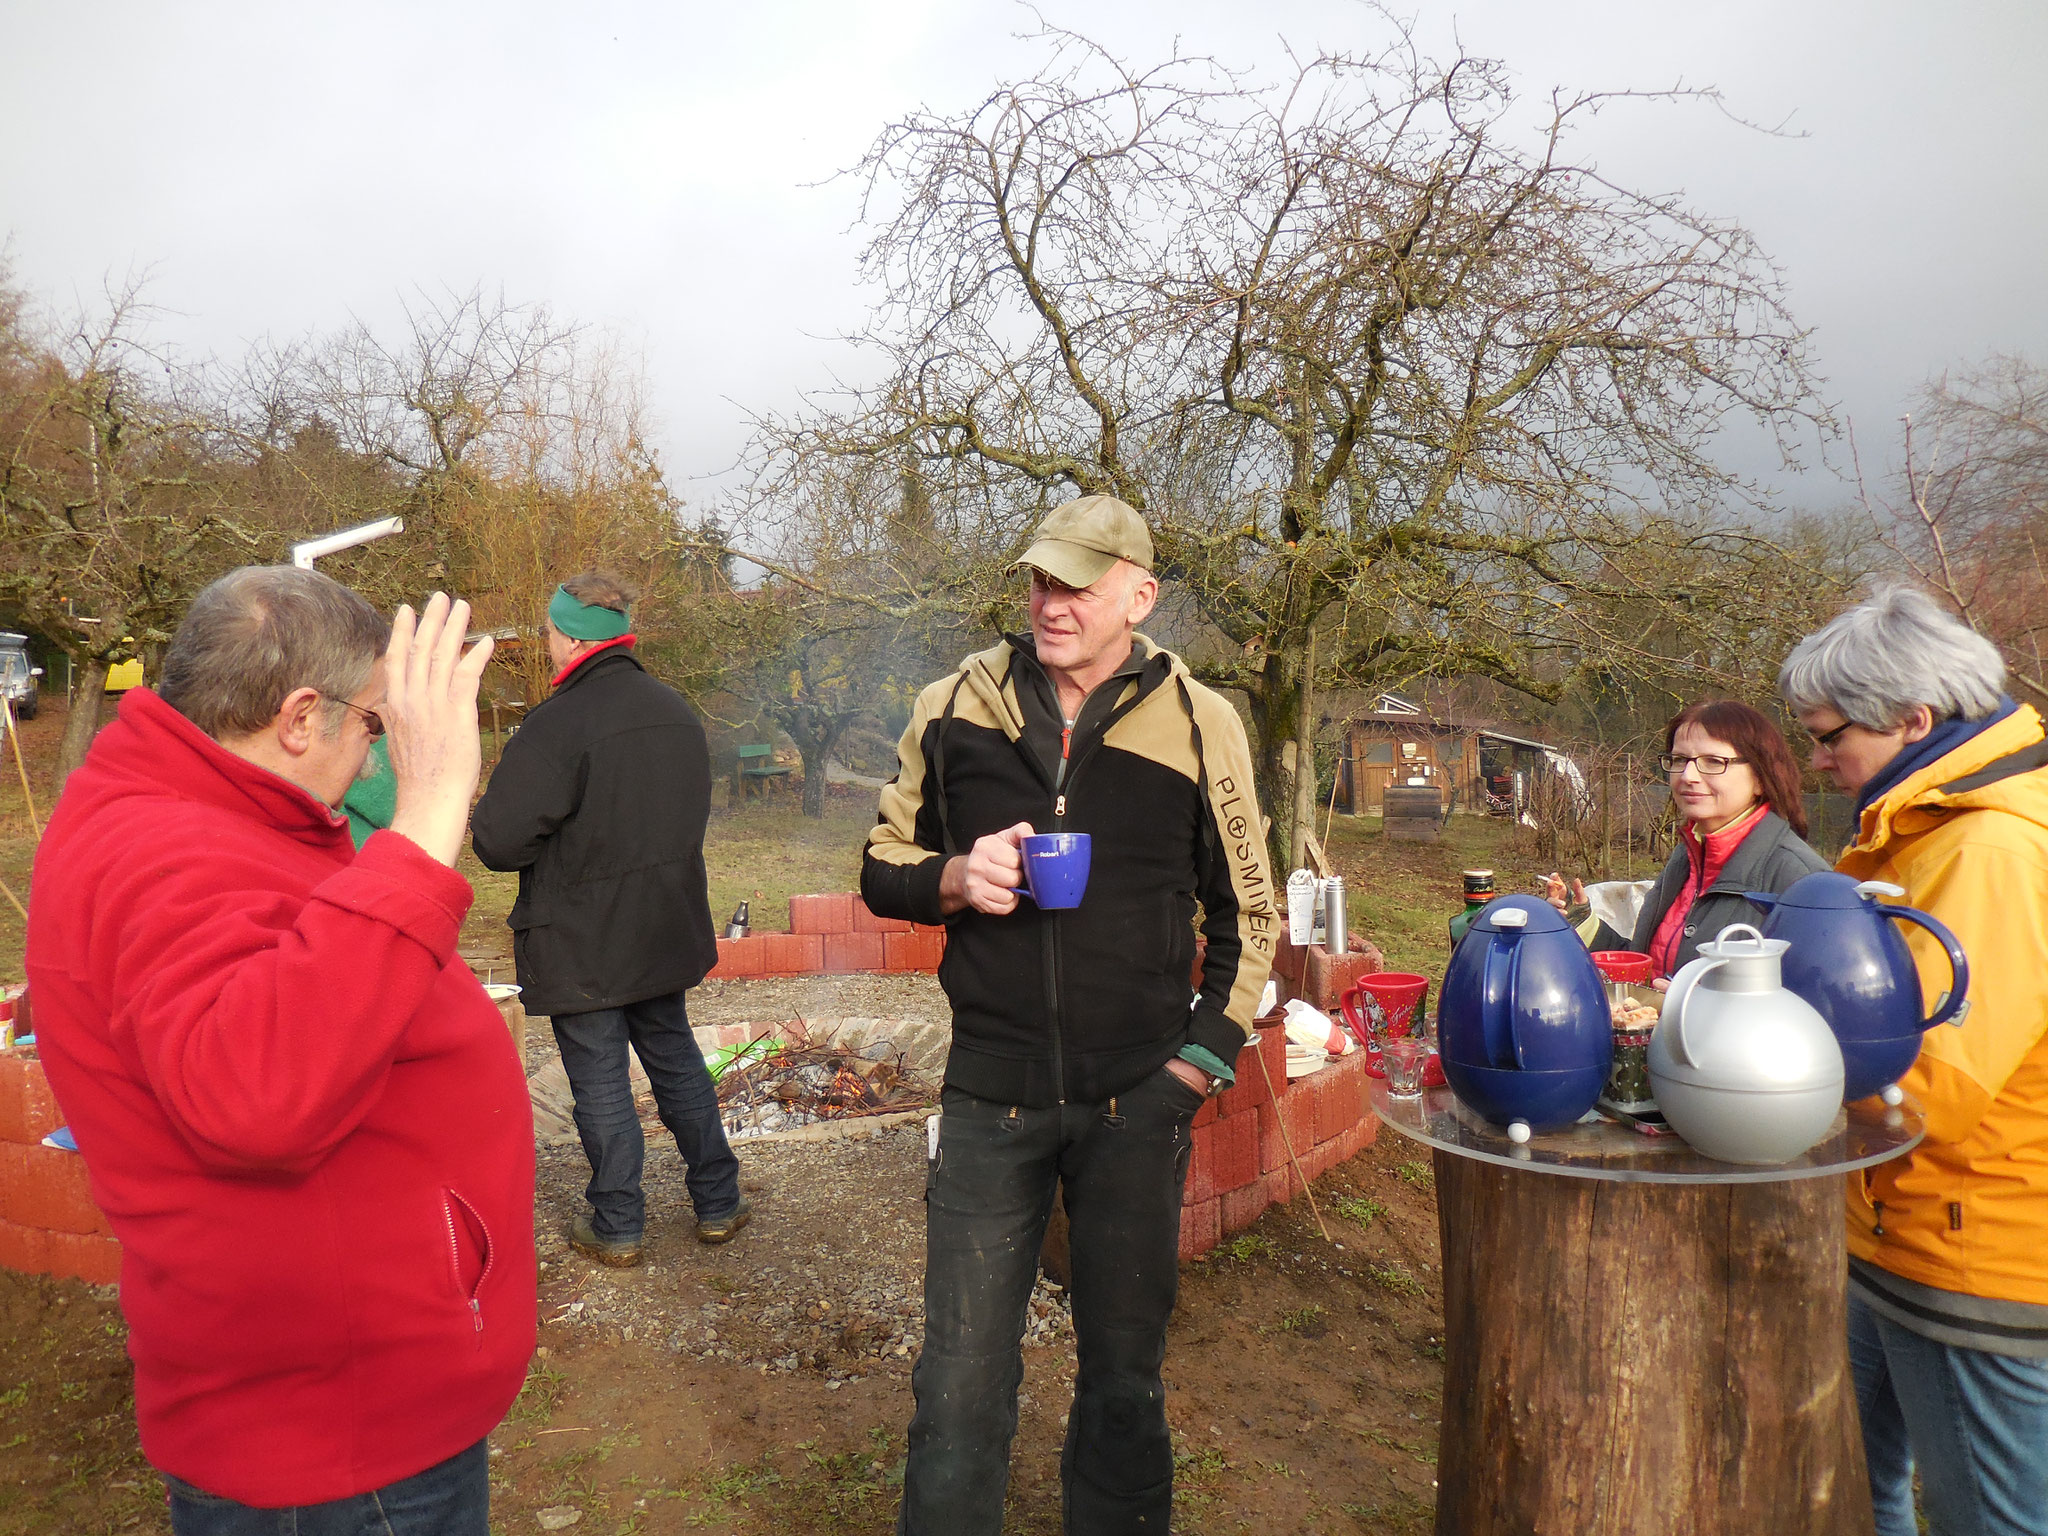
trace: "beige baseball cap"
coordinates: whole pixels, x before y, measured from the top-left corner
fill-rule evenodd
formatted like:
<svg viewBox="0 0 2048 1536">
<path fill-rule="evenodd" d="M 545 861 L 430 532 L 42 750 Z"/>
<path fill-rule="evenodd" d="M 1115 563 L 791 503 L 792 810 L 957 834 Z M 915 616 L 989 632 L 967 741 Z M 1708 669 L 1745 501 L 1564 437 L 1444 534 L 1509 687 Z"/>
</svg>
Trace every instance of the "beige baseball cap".
<svg viewBox="0 0 2048 1536">
<path fill-rule="evenodd" d="M 1033 567 L 1066 586 L 1082 590 L 1095 584 L 1122 558 L 1149 571 L 1154 559 L 1151 535 L 1142 517 L 1124 501 L 1109 495 L 1095 494 L 1069 501 L 1050 512 L 1035 532 L 1033 542 L 1015 564 Z"/>
</svg>

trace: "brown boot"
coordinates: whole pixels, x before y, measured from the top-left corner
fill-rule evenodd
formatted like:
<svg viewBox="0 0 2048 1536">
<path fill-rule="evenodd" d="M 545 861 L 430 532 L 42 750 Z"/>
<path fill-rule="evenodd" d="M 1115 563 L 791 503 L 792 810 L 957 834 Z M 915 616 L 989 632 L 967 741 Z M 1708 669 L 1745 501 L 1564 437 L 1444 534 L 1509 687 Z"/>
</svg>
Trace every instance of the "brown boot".
<svg viewBox="0 0 2048 1536">
<path fill-rule="evenodd" d="M 575 1250 L 609 1267 L 624 1268 L 637 1267 L 642 1261 L 643 1251 L 640 1239 L 626 1240 L 602 1239 L 595 1234 L 591 1218 L 587 1214 L 576 1217 L 572 1223 L 569 1235 L 569 1244 Z"/>
<path fill-rule="evenodd" d="M 738 1204 L 732 1212 L 723 1217 L 710 1221 L 699 1220 L 697 1224 L 697 1237 L 701 1244 L 712 1245 L 724 1244 L 751 1221 L 751 1207 L 746 1198 L 741 1196 Z"/>
</svg>

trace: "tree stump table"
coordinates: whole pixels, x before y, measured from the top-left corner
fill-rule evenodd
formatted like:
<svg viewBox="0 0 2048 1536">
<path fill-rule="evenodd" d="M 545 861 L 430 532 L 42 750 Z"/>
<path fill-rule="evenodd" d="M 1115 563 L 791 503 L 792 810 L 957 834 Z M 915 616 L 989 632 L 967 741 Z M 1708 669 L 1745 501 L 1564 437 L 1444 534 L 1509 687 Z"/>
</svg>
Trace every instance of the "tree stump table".
<svg viewBox="0 0 2048 1536">
<path fill-rule="evenodd" d="M 1432 1147 L 1442 1245 L 1445 1307 L 1445 1363 L 1436 1520 L 1437 1536 L 1749 1536 L 1870 1536 L 1873 1523 L 1846 1346 L 1841 1174 L 1903 1154 L 1924 1132 L 1917 1106 L 1850 1105 L 1828 1138 L 1794 1163 L 1760 1170 L 1706 1159 L 1680 1142 L 1604 1121 L 1537 1136 L 1521 1146 L 1459 1104 L 1447 1087 L 1396 1099 L 1376 1080 L 1372 1105 L 1386 1126 Z"/>
</svg>

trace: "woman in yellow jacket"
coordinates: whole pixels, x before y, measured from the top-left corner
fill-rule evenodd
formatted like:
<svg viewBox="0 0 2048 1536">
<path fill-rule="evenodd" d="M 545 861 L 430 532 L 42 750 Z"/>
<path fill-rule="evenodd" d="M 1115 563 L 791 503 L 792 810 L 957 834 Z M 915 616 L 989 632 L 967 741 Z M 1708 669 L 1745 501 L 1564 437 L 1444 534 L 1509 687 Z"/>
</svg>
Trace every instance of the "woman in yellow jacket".
<svg viewBox="0 0 2048 1536">
<path fill-rule="evenodd" d="M 1851 1351 L 1879 1536 L 1914 1536 L 1912 1477 L 1917 1466 L 1932 1532 L 2048 1532 L 2048 748 L 2040 715 L 2004 696 L 2005 668 L 1996 648 L 1917 591 L 1893 588 L 1842 615 L 1800 644 L 1783 663 L 1779 688 L 1813 740 L 1813 766 L 1857 798 L 1857 834 L 1835 867 L 1859 879 L 1892 881 L 1956 934 L 1970 960 L 1971 1005 L 1960 1027 L 1931 1030 L 1902 1085 L 1925 1107 L 1927 1136 L 1911 1153 L 1850 1178 L 1847 1202 Z M 1917 928 L 1909 937 L 1930 1004 L 1949 983 L 1946 958 Z"/>
</svg>

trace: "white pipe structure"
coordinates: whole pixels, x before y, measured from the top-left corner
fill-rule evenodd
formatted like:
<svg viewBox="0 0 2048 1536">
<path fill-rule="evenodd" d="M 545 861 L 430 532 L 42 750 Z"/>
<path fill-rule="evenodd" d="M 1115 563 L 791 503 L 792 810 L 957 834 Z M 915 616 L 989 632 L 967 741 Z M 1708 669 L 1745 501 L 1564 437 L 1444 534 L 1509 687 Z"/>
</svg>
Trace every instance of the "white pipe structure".
<svg viewBox="0 0 2048 1536">
<path fill-rule="evenodd" d="M 318 558 L 335 553 L 404 531 L 404 523 L 401 517 L 392 516 L 294 544 L 291 548 L 292 565 L 310 571 Z"/>
</svg>

